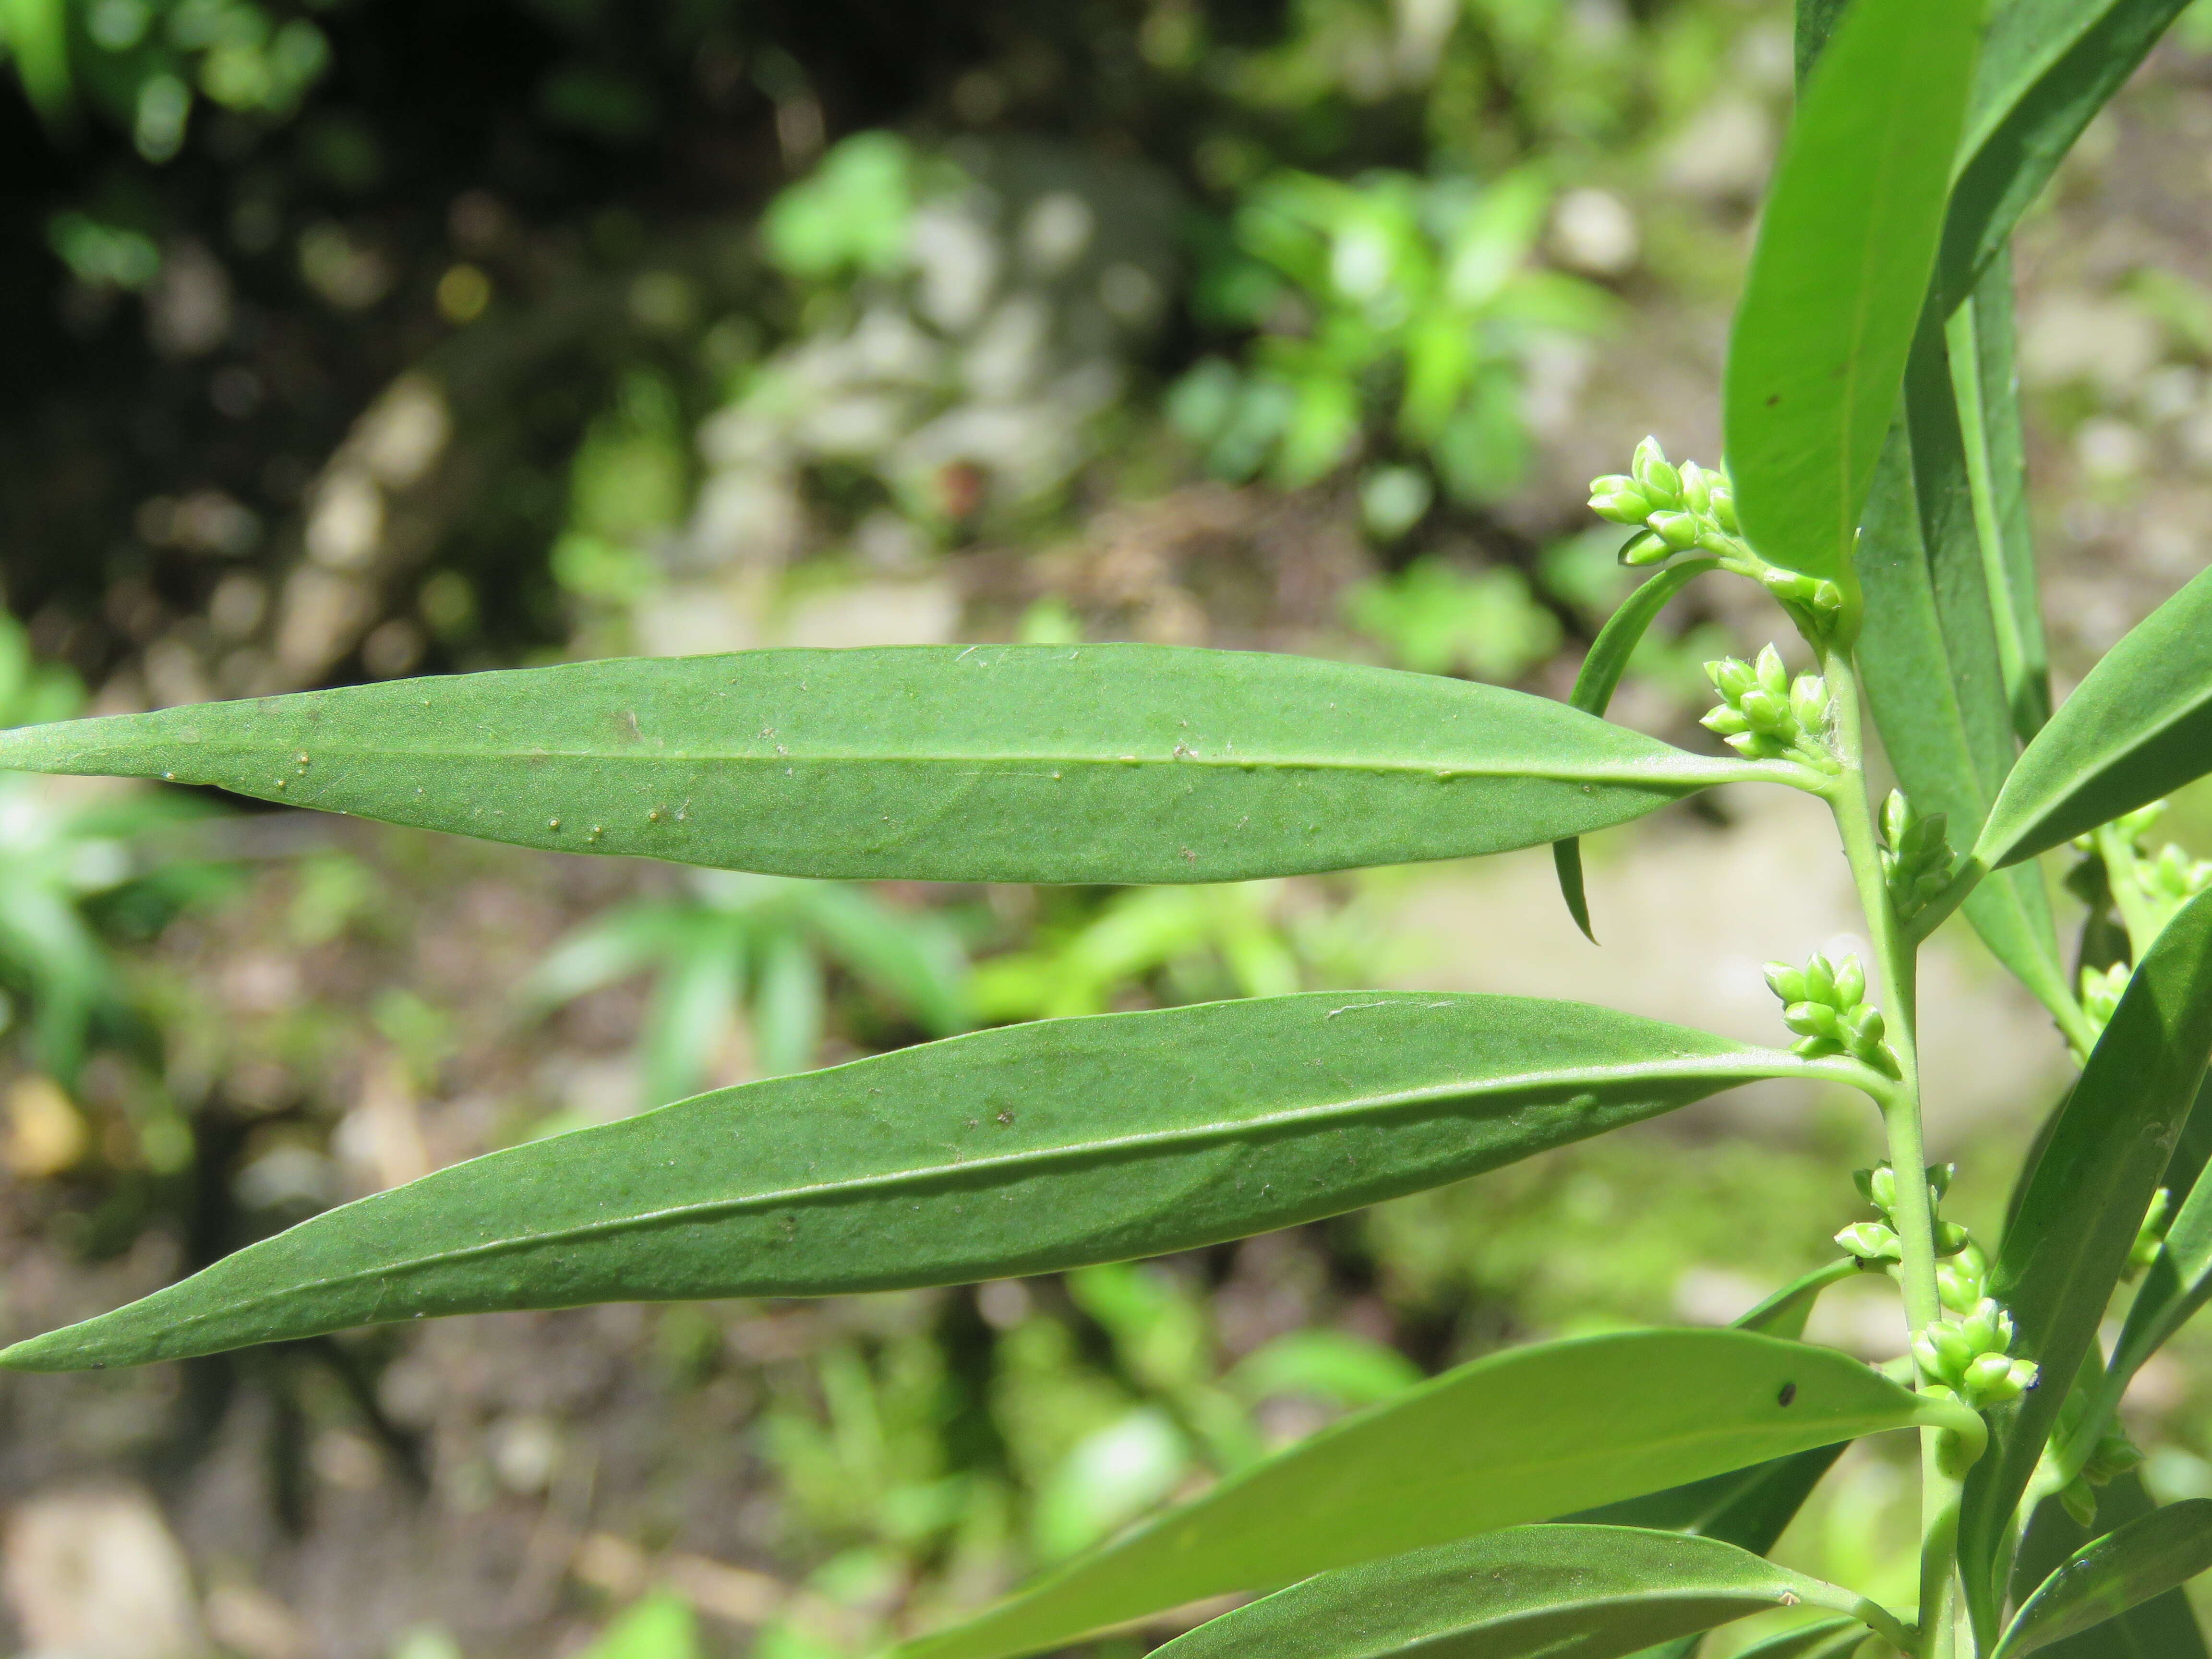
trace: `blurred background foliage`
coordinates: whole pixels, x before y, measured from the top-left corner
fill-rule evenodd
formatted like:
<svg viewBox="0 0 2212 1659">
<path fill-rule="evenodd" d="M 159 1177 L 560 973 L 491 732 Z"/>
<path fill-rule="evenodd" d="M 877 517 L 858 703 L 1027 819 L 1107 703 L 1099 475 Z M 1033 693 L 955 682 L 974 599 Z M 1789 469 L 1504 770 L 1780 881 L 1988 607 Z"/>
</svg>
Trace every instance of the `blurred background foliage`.
<svg viewBox="0 0 2212 1659">
<path fill-rule="evenodd" d="M 1710 461 L 1724 320 L 1790 92 L 1790 16 L 1778 0 L 0 0 L 9 340 L 0 419 L 0 717 L 9 721 L 616 653 L 962 641 L 1137 639 L 1313 652 L 1561 693 L 1627 580 L 1581 496 L 1646 430 Z M 1339 1415 L 1503 1342 L 1627 1322 L 1724 1321 L 1832 1249 L 1868 1127 L 1842 1103 L 1760 1100 L 1646 1127 L 1375 1212 L 1159 1263 L 832 1303 L 601 1309 L 369 1333 L 110 1377 L 0 1381 L 0 1646 L 108 1659 L 493 1659 L 505 1655 L 836 1659 L 981 1598 Z M 867 888 L 518 854 L 141 789 L 0 776 L 0 1322 L 20 1333 L 104 1307 L 326 1206 L 496 1146 L 605 1121 L 695 1091 L 1015 1019 L 1380 982 L 1582 994 L 1690 1018 L 1798 941 L 1784 826 L 1741 805 L 1669 830 L 1648 886 L 1604 885 L 1628 841 L 1592 843 L 1603 955 L 1571 934 L 1538 860 L 1479 888 L 1449 870 L 1159 890 Z M 2075 670 L 2207 560 L 2212 512 L 2212 13 L 2201 0 L 2022 231 L 2023 367 L 2057 653 Z M 1939 1129 L 1965 1166 L 1953 1206 L 1988 1231 L 2003 1206 L 1973 1158 L 2036 1121 L 2057 1051 L 1962 945 L 1945 974 L 1999 1066 Z M 1644 643 L 1616 713 L 1693 744 L 1704 659 L 1771 634 L 1757 598 L 1692 589 Z M 1881 1520 L 1911 1493 L 1907 1464 L 1875 1446 L 1848 1455 L 1784 1547 L 1808 1566 L 1910 1589 Z M 2212 1388 L 2162 1362 L 2130 1403 L 2164 1496 L 2212 1493 Z M 1637 921 L 1718 870 L 1738 880 L 1757 946 Z M 1881 1285 L 1834 1292 L 1814 1334 L 1875 1358 L 1899 1346 Z M 2162 830 L 2212 853 L 2212 802 L 2184 800 Z"/>
</svg>

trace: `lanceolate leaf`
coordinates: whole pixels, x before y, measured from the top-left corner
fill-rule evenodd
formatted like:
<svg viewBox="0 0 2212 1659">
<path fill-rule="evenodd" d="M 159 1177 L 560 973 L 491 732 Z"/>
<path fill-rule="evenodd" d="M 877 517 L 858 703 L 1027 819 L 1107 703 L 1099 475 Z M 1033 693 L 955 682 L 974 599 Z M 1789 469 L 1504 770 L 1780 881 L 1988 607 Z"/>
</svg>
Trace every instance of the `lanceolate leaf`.
<svg viewBox="0 0 2212 1659">
<path fill-rule="evenodd" d="M 2052 1130 L 2005 1236 L 1990 1277 L 1990 1293 L 2012 1310 L 2018 1329 L 2014 1352 L 2037 1362 L 2046 1379 L 2071 1378 L 2079 1370 L 2200 1085 L 2212 1047 L 2212 893 L 2185 905 L 2148 951 Z M 2040 1387 L 1993 1421 L 1990 1449 L 1969 1475 L 1962 1510 L 1960 1552 L 1971 1608 L 1984 1641 L 1994 1635 L 1995 1571 L 2004 1532 L 2058 1413 L 2066 1389 Z"/>
<path fill-rule="evenodd" d="M 946 1040 L 812 1073 L 744 1085 L 622 1121 L 492 1154 L 325 1213 L 121 1310 L 8 1349 L 0 1363 L 37 1370 L 132 1364 L 423 1316 L 619 1300 L 817 1294 L 1031 1273 L 1190 1248 L 1310 1219 L 1472 1175 L 1762 1077 L 1803 1073 L 1808 1062 L 1605 1009 L 1525 998 L 1365 992 L 1293 996 L 1036 1023 Z"/>
<path fill-rule="evenodd" d="M 1961 851 L 1971 845 L 2016 758 L 2016 742 L 1992 620 L 1994 612 L 1942 334 L 1924 319 L 1906 374 L 1905 404 L 1877 472 L 1856 559 L 1866 605 L 1857 657 L 1882 743 L 1905 793 L 1921 811 L 1944 812 L 1950 844 Z M 2031 866 L 1982 881 L 1965 902 L 1966 915 L 1993 953 L 2050 1007 L 2069 1007 L 2072 992 L 2040 873 Z"/>
<path fill-rule="evenodd" d="M 1741 763 L 1698 757 L 1550 701 L 1486 685 L 1291 656 L 1115 645 L 769 651 L 676 659 L 628 659 L 365 686 L 26 728 L 0 735 L 0 764 L 28 769 L 161 776 L 280 801 L 536 847 L 818 877 L 1065 882 L 1205 882 L 1498 852 L 1624 821 L 1747 769 Z"/>
<path fill-rule="evenodd" d="M 1826 1587 L 1730 1546 L 1689 1535 L 1618 1528 L 1561 1525 L 1521 1527 L 1327 1573 L 1216 1619 L 1158 1650 L 1172 1659 L 1376 1659 L 1417 1652 L 1427 1659 L 1610 1659 L 1758 1612 L 1804 1602 Z"/>
<path fill-rule="evenodd" d="M 2189 0 L 2014 0 L 1995 13 L 1976 80 L 1972 112 L 1962 138 L 1956 184 L 1943 235 L 1938 283 L 1947 311 L 1966 296 L 2094 114 L 2125 82 Z"/>
<path fill-rule="evenodd" d="M 2006 697 L 2016 733 L 2022 741 L 2031 739 L 2051 714 L 2048 661 L 2026 491 L 2026 465 L 2017 378 L 2012 263 L 2008 249 L 2001 249 L 1987 266 L 1967 302 L 1956 310 L 1947 326 L 1951 372 L 1977 531 Z"/>
<path fill-rule="evenodd" d="M 2072 1553 L 2092 1539 L 2153 1512 L 2155 1507 L 2136 1473 L 2119 1474 L 2106 1486 L 2095 1489 L 2096 1505 L 2093 1525 L 2084 1528 L 2055 1498 L 2042 1504 L 2030 1521 L 2011 1571 L 2011 1601 L 2018 1606 Z M 2059 1639 L 2047 1648 L 2045 1659 L 2206 1659 L 2207 1648 L 2186 1593 L 2177 1588 L 2156 1595 L 2076 1636 Z"/>
<path fill-rule="evenodd" d="M 1698 576 L 1717 568 L 1718 560 L 1704 557 L 1670 566 L 1646 580 L 1619 607 L 1600 631 L 1579 669 L 1569 701 L 1571 707 L 1598 717 L 1605 714 L 1638 645 L 1662 610 L 1681 589 Z M 1564 897 L 1578 927 L 1595 944 L 1585 896 L 1579 840 L 1571 838 L 1554 842 L 1555 866 Z"/>
<path fill-rule="evenodd" d="M 2014 1617 L 1994 1653 L 1993 1659 L 2014 1659 L 2100 1624 L 2212 1568 L 2212 1500 L 2191 1499 L 2153 1510 L 2085 1545 L 2038 1587 Z"/>
<path fill-rule="evenodd" d="M 1901 1425 L 1912 1418 L 1913 1397 L 1870 1369 L 1835 1352 L 1738 1331 L 1682 1330 L 1632 1333 L 1529 1346 L 1477 1361 L 1325 1431 L 1103 1548 L 970 1623 L 908 1645 L 905 1659 L 998 1659 L 1057 1646 L 1090 1630 L 1219 1593 L 1270 1588 L 1319 1571 L 1631 1497 Z"/>
<path fill-rule="evenodd" d="M 1994 804 L 1974 851 L 1978 862 L 1992 869 L 2031 857 L 2166 793 L 2212 769 L 2212 570 L 2203 572 L 2124 637 L 2099 663 L 2021 755 Z"/>
<path fill-rule="evenodd" d="M 1979 8 L 1972 0 L 1852 0 L 1808 77 L 1767 202 L 1729 355 L 1724 398 L 1725 441 L 1744 532 L 1768 558 L 1792 568 L 1849 582 L 1849 555 L 1929 276 L 1978 46 Z"/>
</svg>

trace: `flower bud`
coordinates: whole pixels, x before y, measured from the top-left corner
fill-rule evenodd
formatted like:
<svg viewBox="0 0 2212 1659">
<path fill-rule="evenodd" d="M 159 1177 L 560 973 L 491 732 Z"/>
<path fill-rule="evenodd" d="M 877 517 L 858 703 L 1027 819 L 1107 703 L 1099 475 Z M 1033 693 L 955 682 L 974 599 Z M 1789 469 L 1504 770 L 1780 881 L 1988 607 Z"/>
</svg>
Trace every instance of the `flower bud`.
<svg viewBox="0 0 2212 1659">
<path fill-rule="evenodd" d="M 1650 514 L 1647 521 L 1650 529 L 1674 551 L 1686 550 L 1696 545 L 1701 526 L 1695 515 L 1684 512 L 1658 511 Z"/>
<path fill-rule="evenodd" d="M 1822 953 L 1816 953 L 1808 959 L 1805 969 L 1808 1000 L 1832 1005 L 1836 998 L 1835 967 Z"/>
<path fill-rule="evenodd" d="M 1937 1264 L 1936 1275 L 1939 1298 L 1945 1309 L 1961 1315 L 1971 1312 L 1983 1298 L 1987 1270 L 1986 1256 L 1969 1238 L 1957 1254 Z"/>
<path fill-rule="evenodd" d="M 1789 699 L 1790 679 L 1787 668 L 1775 647 L 1770 643 L 1760 649 L 1754 665 L 1759 684 L 1776 701 L 1786 703 Z"/>
<path fill-rule="evenodd" d="M 1625 544 L 1617 556 L 1620 563 L 1630 568 L 1640 568 L 1662 563 L 1674 552 L 1659 538 L 1646 530 Z"/>
<path fill-rule="evenodd" d="M 1794 726 L 1785 701 L 1772 696 L 1763 686 L 1755 685 L 1745 692 L 1736 703 L 1736 708 L 1752 728 L 1773 736 L 1792 732 Z"/>
<path fill-rule="evenodd" d="M 1679 469 L 1681 488 L 1681 497 L 1688 510 L 1701 516 L 1709 514 L 1715 477 L 1693 461 L 1685 461 Z"/>
<path fill-rule="evenodd" d="M 1958 1224 L 1937 1218 L 1934 1224 L 1934 1249 L 1938 1256 L 1952 1256 L 1965 1249 L 1972 1241 L 1966 1228 Z"/>
<path fill-rule="evenodd" d="M 2078 1477 L 2058 1492 L 2058 1500 L 2069 1516 L 2084 1528 L 2094 1528 L 2096 1521 L 2097 1504 L 2094 1492 L 2087 1479 Z"/>
<path fill-rule="evenodd" d="M 1983 1353 L 1970 1364 L 1960 1379 L 1960 1392 L 1969 1404 L 1979 1408 L 2017 1399 L 2027 1387 L 2017 1373 L 2023 1362 L 2014 1362 L 2001 1353 Z M 2029 1365 L 2027 1381 L 2033 1381 L 2034 1368 Z"/>
<path fill-rule="evenodd" d="M 1638 444 L 1632 460 L 1632 476 L 1656 504 L 1673 507 L 1680 503 L 1682 485 L 1680 473 L 1668 463 L 1656 437 L 1648 436 Z"/>
<path fill-rule="evenodd" d="M 1954 1325 L 1940 1322 L 1923 1328 L 1912 1340 L 1912 1352 L 1923 1372 L 1956 1387 L 1979 1355 Z"/>
<path fill-rule="evenodd" d="M 1902 1255 L 1901 1245 L 1893 1230 L 1881 1223 L 1863 1221 L 1847 1226 L 1834 1235 L 1834 1242 L 1847 1254 L 1862 1261 L 1899 1261 Z"/>
<path fill-rule="evenodd" d="M 1832 1000 L 1839 1009 L 1848 1010 L 1863 1002 L 1866 983 L 1864 969 L 1856 956 L 1847 956 L 1833 969 L 1833 986 Z M 1892 1188 L 1893 1193 L 1894 1172 L 1891 1171 Z"/>
<path fill-rule="evenodd" d="M 1756 682 L 1754 672 L 1749 665 L 1733 658 L 1724 658 L 1703 664 L 1704 672 L 1721 696 L 1732 704 L 1744 695 Z"/>
<path fill-rule="evenodd" d="M 1802 972 L 1785 963 L 1774 962 L 1765 964 L 1763 971 L 1767 986 L 1778 998 L 1786 1004 L 1806 1000 L 1807 995 L 1805 980 Z"/>
<path fill-rule="evenodd" d="M 1829 708 L 1826 687 L 1821 676 L 1800 676 L 1791 685 L 1790 697 L 1791 712 L 1800 729 L 1808 732 L 1825 732 L 1828 723 Z"/>
<path fill-rule="evenodd" d="M 1879 1047 L 1886 1034 L 1886 1024 L 1879 1011 L 1869 1005 L 1859 1003 L 1838 1011 L 1855 1050 Z"/>
<path fill-rule="evenodd" d="M 1715 486 L 1711 492 L 1709 511 L 1714 521 L 1724 533 L 1733 536 L 1741 535 L 1741 526 L 1731 487 Z"/>
<path fill-rule="evenodd" d="M 1893 1167 L 1885 1163 L 1868 1172 L 1862 1190 L 1871 1204 L 1887 1215 L 1894 1210 L 1896 1200 L 1895 1172 Z"/>
</svg>

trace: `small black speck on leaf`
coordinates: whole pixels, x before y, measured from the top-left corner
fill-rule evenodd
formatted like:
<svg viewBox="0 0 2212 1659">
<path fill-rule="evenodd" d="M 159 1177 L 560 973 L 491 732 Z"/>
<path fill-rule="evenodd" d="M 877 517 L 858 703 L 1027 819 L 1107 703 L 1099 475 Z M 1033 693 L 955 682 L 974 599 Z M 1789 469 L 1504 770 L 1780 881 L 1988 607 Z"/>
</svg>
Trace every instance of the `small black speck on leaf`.
<svg viewBox="0 0 2212 1659">
<path fill-rule="evenodd" d="M 1796 1397 L 1797 1390 L 1794 1382 L 1785 1382 L 1777 1397 L 1778 1405 L 1786 1407 L 1792 1404 Z"/>
</svg>

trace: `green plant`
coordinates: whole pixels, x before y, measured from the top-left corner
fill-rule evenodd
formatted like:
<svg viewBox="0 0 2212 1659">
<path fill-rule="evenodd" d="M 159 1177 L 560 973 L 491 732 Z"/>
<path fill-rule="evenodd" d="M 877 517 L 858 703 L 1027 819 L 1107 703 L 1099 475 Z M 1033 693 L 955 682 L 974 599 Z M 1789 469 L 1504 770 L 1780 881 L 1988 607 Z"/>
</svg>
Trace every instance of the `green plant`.
<svg viewBox="0 0 2212 1659">
<path fill-rule="evenodd" d="M 772 1077 L 815 1065 L 828 1013 L 827 972 L 833 963 L 910 1016 L 932 1036 L 949 1036 L 969 1026 L 964 961 L 957 938 L 930 914 L 895 910 L 860 888 L 717 872 L 700 873 L 689 898 L 625 904 L 558 943 L 524 987 L 528 1000 L 547 1009 L 654 967 L 659 970 L 642 1042 L 644 1105 L 659 1105 L 695 1091 L 708 1074 L 737 1015 L 747 1024 L 757 1069 Z"/>
<path fill-rule="evenodd" d="M 2004 242 L 2057 159 L 2178 8 L 2166 0 L 2014 4 L 1983 29 L 1964 0 L 1855 0 L 1800 13 L 1804 89 L 1735 321 L 1726 381 L 1727 473 L 1673 465 L 1652 445 L 1593 492 L 1600 513 L 1637 526 L 1625 558 L 1660 567 L 1601 630 L 1570 705 L 1487 686 L 1294 658 L 1120 645 L 772 652 L 422 680 L 28 728 L 0 738 L 0 758 L 27 769 L 150 775 L 516 843 L 822 878 L 1194 884 L 1555 845 L 1723 782 L 1797 788 L 1829 806 L 1863 908 L 1870 959 L 1816 957 L 1769 970 L 1791 1047 L 1759 1048 L 1577 1003 L 1412 993 L 1293 994 L 1016 1026 L 711 1094 L 616 1124 L 501 1152 L 325 1214 L 128 1307 L 5 1351 L 18 1370 L 134 1364 L 432 1315 L 618 1299 L 817 1294 L 1043 1273 L 1189 1249 L 1431 1188 L 1765 1078 L 1829 1084 L 1873 1103 L 1887 1142 L 1833 1262 L 1784 1286 L 1730 1329 L 1636 1329 L 1496 1352 L 1371 1407 L 1079 1557 L 1012 1601 L 908 1644 L 916 1659 L 1003 1659 L 1212 1595 L 1292 1586 L 1180 1638 L 1183 1653 L 1628 1655 L 1771 1608 L 1823 1615 L 1760 1651 L 1844 1655 L 1871 1636 L 1919 1659 L 2008 1659 L 2089 1629 L 2165 1655 L 2202 1650 L 2178 1587 L 2212 1555 L 2212 1502 L 2149 1506 L 2113 1412 L 2132 1372 L 2212 1291 L 2212 1126 L 2196 1111 L 2212 1042 L 2212 902 L 2194 865 L 2141 852 L 2142 807 L 2212 768 L 2212 573 L 2198 576 L 2131 633 L 2051 713 L 2021 489 Z M 2002 1237 L 1978 1240 L 1939 1212 L 1951 1176 L 1923 1152 L 1916 951 L 1955 911 L 2045 1004 L 2085 1064 L 2024 1163 Z M 1713 663 L 1723 756 L 1691 754 L 1599 719 L 1641 632 L 1685 582 L 1725 570 L 1754 578 L 1782 606 L 1809 662 Z M 1923 1443 L 1919 1597 L 1899 1608 L 1762 1559 L 1846 1441 L 1910 1426 Z M 1872 1271 L 1898 1282 L 1912 1353 L 1893 1376 L 1800 1339 L 1826 1286 Z M 2090 836 L 2086 982 L 2065 970 L 2038 855 Z M 1879 809 L 1865 771 L 1870 713 L 1903 791 Z M 1172 1330 L 1108 1276 L 1097 1316 Z M 2130 1266 L 2148 1263 L 2109 1357 L 2098 1332 Z M 1560 870 L 1585 925 L 1574 854 Z"/>
</svg>

